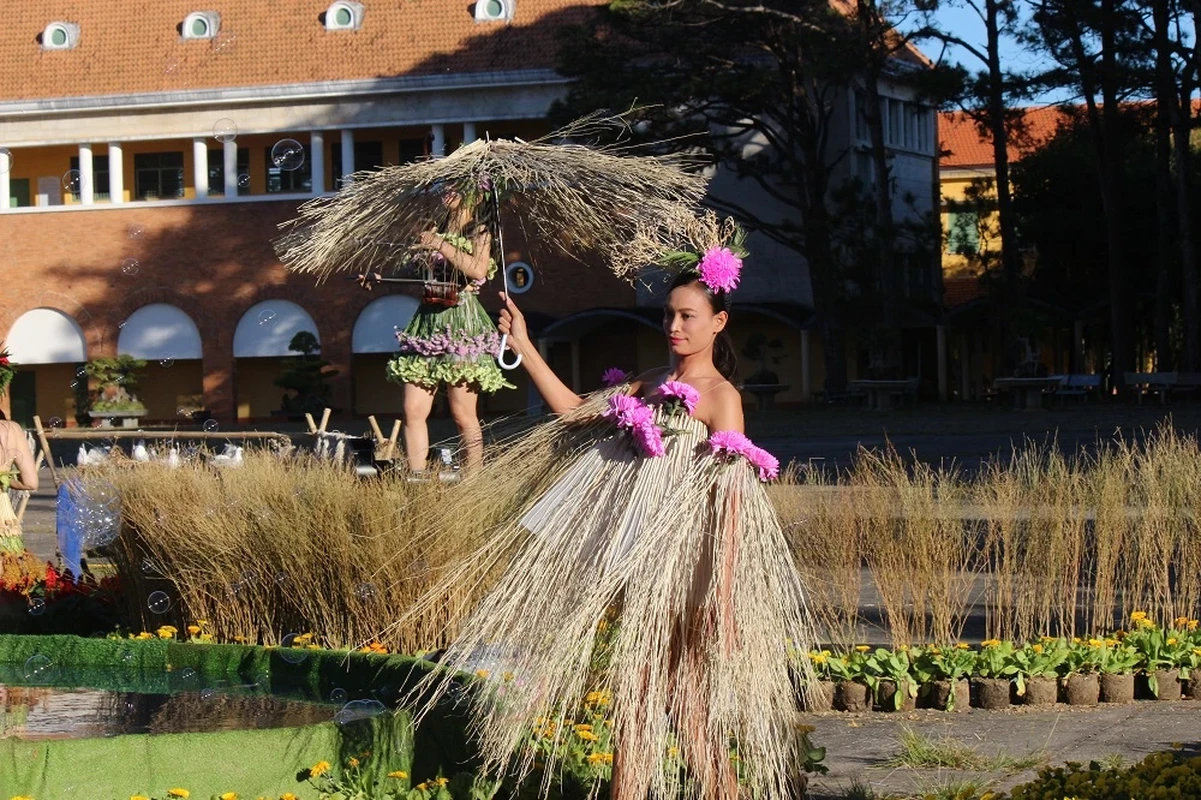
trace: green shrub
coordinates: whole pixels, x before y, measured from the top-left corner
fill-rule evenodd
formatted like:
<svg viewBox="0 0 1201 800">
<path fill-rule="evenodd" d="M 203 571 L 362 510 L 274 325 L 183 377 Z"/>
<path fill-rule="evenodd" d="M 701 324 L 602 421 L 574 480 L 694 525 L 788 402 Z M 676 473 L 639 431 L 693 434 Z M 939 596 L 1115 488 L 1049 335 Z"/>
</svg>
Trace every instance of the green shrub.
<svg viewBox="0 0 1201 800">
<path fill-rule="evenodd" d="M 1010 800 L 1063 800 L 1068 797 L 1077 800 L 1140 800 L 1145 797 L 1160 800 L 1190 800 L 1201 796 L 1201 757 L 1188 757 L 1176 752 L 1163 752 L 1150 755 L 1137 765 L 1126 769 L 1105 768 L 1095 761 L 1085 767 L 1077 763 L 1069 763 L 1063 767 L 1042 769 L 1037 780 L 1013 789 Z"/>
</svg>

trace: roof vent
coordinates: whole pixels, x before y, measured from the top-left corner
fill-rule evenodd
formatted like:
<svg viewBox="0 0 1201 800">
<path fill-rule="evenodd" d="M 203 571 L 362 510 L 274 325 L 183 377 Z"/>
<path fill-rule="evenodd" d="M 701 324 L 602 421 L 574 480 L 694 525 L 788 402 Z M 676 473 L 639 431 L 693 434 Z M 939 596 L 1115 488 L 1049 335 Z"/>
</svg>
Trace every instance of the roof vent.
<svg viewBox="0 0 1201 800">
<path fill-rule="evenodd" d="M 327 30 L 360 30 L 364 14 L 364 6 L 360 3 L 349 0 L 340 0 L 331 4 L 324 15 L 324 25 Z"/>
<path fill-rule="evenodd" d="M 52 22 L 46 26 L 41 36 L 41 45 L 43 50 L 64 50 L 73 49 L 78 45 L 80 28 L 77 24 L 66 22 Z"/>
<path fill-rule="evenodd" d="M 220 14 L 215 11 L 202 11 L 189 14 L 180 28 L 183 40 L 212 39 L 216 37 L 220 28 Z"/>
<path fill-rule="evenodd" d="M 515 0 L 477 0 L 474 10 L 475 20 L 479 22 L 512 21 L 513 16 Z"/>
</svg>

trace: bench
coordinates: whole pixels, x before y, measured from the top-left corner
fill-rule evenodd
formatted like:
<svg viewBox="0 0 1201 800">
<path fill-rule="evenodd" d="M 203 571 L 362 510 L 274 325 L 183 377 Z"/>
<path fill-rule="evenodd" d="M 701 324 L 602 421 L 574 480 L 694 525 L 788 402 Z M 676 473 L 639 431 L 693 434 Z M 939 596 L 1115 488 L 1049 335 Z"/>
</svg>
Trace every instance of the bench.
<svg viewBox="0 0 1201 800">
<path fill-rule="evenodd" d="M 1060 384 L 1051 391 L 1057 400 L 1063 400 L 1070 397 L 1078 397 L 1085 401 L 1090 397 L 1100 393 L 1102 382 L 1102 376 L 1098 374 L 1070 374 L 1050 377 L 1060 378 Z"/>
<path fill-rule="evenodd" d="M 1157 396 L 1161 404 L 1166 403 L 1171 396 L 1183 395 L 1191 396 L 1201 388 L 1201 373 L 1172 372 L 1157 373 L 1124 373 L 1124 379 L 1127 386 L 1135 389 L 1140 405 L 1145 396 L 1153 395 Z"/>
</svg>

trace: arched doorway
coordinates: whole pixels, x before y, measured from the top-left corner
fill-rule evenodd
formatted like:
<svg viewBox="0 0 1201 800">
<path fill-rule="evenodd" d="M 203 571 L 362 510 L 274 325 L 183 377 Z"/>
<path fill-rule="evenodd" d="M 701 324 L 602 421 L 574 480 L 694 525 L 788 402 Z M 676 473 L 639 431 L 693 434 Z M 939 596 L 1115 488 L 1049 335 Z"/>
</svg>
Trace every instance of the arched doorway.
<svg viewBox="0 0 1201 800">
<path fill-rule="evenodd" d="M 201 336 L 198 327 L 187 313 L 170 304 L 156 303 L 137 308 L 122 324 L 118 338 L 117 351 L 119 355 L 127 355 L 147 361 L 141 376 L 137 393 L 147 409 L 147 418 L 160 420 L 189 415 L 192 411 L 203 407 L 203 372 Z"/>
<path fill-rule="evenodd" d="M 235 329 L 234 342 L 236 413 L 239 420 L 267 418 L 280 407 L 283 390 L 274 385 L 274 381 L 283 371 L 283 359 L 297 354 L 289 350 L 289 344 L 295 334 L 305 330 L 320 339 L 319 331 L 311 315 L 295 302 L 279 299 L 272 299 L 255 304 L 242 315 Z"/>
<path fill-rule="evenodd" d="M 76 410 L 76 383 L 83 378 L 76 374 L 87 360 L 87 349 L 82 327 L 69 315 L 54 308 L 37 308 L 25 312 L 15 321 L 4 340 L 13 361 L 20 368 L 10 387 L 10 401 L 13 419 L 30 426 L 35 413 L 48 425 L 60 419 L 65 425 L 73 422 Z"/>
<path fill-rule="evenodd" d="M 353 408 L 355 414 L 398 415 L 403 412 L 403 394 L 400 387 L 386 380 L 386 363 L 397 351 L 396 330 L 404 328 L 411 320 L 419 304 L 418 300 L 406 295 L 394 294 L 379 297 L 363 308 L 356 320 L 352 334 L 352 352 L 351 367 L 353 386 Z"/>
</svg>

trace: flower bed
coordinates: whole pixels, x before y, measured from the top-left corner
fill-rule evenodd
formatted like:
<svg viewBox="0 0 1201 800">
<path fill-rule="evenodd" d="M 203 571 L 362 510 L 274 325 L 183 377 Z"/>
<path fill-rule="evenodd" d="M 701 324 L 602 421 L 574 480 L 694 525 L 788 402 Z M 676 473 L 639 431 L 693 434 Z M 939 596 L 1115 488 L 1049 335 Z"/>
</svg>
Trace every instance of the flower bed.
<svg viewBox="0 0 1201 800">
<path fill-rule="evenodd" d="M 1012 702 L 1037 705 L 1059 702 L 1081 705 L 1142 699 L 1157 700 L 1201 699 L 1201 632 L 1198 620 L 1181 617 L 1161 627 L 1143 611 L 1131 614 L 1129 631 L 1119 629 L 1108 636 L 1070 639 L 1046 636 L 1024 643 L 993 639 L 982 642 L 978 648 L 965 643 L 943 646 L 902 647 L 892 650 L 861 645 L 840 654 L 825 649 L 806 654 L 826 688 L 817 697 L 813 710 L 825 710 L 822 698 L 828 696 L 837 710 L 862 711 L 872 702 L 883 710 L 901 710 L 916 705 L 953 711 L 965 707 L 965 689 L 972 705 L 987 708 L 1007 706 Z"/>
</svg>

